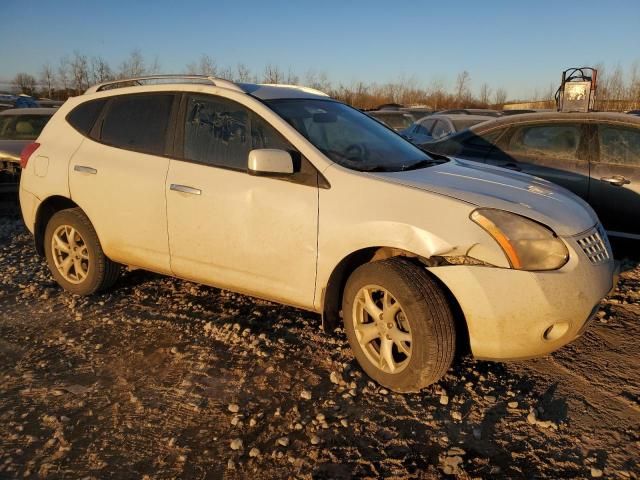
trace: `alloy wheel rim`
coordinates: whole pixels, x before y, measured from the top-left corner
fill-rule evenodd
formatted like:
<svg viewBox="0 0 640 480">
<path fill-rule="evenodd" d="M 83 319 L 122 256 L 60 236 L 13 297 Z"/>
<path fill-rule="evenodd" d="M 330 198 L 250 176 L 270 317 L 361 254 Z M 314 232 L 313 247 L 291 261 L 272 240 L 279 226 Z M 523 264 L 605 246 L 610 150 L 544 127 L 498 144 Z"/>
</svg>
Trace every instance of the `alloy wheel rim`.
<svg viewBox="0 0 640 480">
<path fill-rule="evenodd" d="M 51 242 L 51 247 L 55 266 L 60 275 L 67 281 L 73 284 L 80 284 L 86 279 L 89 273 L 89 255 L 88 248 L 83 238 L 75 228 L 69 225 L 61 225 L 54 231 Z"/>
<path fill-rule="evenodd" d="M 368 285 L 361 288 L 356 295 L 352 317 L 356 338 L 362 350 L 370 362 L 385 373 L 396 374 L 405 369 L 410 360 L 412 352 L 412 335 L 408 320 L 400 302 L 385 288 L 375 285 Z"/>
</svg>

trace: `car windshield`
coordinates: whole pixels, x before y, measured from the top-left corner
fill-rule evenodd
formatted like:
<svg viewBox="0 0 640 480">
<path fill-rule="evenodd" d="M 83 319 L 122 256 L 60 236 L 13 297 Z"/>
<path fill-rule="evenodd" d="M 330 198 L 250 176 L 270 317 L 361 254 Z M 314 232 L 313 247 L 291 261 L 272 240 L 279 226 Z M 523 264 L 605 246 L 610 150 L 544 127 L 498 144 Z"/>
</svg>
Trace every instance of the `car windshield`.
<svg viewBox="0 0 640 480">
<path fill-rule="evenodd" d="M 474 119 L 472 120 L 454 120 L 452 121 L 456 130 L 457 131 L 461 131 L 470 127 L 488 120 L 484 119 Z"/>
<path fill-rule="evenodd" d="M 329 158 L 342 166 L 359 171 L 399 171 L 417 168 L 422 168 L 444 161 L 434 159 L 395 133 L 367 115 L 353 108 L 339 102 L 330 100 L 300 99 L 279 99 L 266 102 L 272 109 L 289 123 Z"/>
<path fill-rule="evenodd" d="M 50 115 L 39 115 L 25 114 L 23 115 L 0 115 L 0 139 L 5 140 L 35 140 L 39 135 L 50 118 Z"/>
</svg>

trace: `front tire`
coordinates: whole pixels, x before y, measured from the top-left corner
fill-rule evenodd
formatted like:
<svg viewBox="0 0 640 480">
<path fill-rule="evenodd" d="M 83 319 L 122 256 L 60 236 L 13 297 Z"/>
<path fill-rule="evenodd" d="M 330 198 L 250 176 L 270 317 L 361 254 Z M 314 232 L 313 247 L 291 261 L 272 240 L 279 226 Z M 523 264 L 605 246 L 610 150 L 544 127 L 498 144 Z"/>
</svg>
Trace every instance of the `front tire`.
<svg viewBox="0 0 640 480">
<path fill-rule="evenodd" d="M 118 279 L 120 272 L 120 266 L 106 257 L 102 249 L 96 232 L 86 215 L 78 208 L 60 210 L 52 216 L 47 225 L 44 238 L 45 254 L 48 266 L 56 282 L 66 290 L 72 293 L 80 295 L 89 295 L 110 288 Z"/>
<path fill-rule="evenodd" d="M 442 288 L 420 267 L 401 257 L 394 258 L 365 264 L 356 269 L 349 278 L 344 291 L 342 308 L 346 333 L 354 355 L 365 372 L 381 385 L 398 392 L 415 392 L 437 381 L 446 373 L 454 358 L 456 339 L 455 324 L 452 311 Z"/>
</svg>

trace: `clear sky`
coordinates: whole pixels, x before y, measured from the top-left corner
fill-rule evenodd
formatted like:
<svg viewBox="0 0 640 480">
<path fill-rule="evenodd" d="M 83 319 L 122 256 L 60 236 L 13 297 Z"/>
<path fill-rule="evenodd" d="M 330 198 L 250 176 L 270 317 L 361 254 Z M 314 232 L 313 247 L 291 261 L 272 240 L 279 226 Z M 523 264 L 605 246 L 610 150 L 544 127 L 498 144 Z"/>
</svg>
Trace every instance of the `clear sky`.
<svg viewBox="0 0 640 480">
<path fill-rule="evenodd" d="M 148 61 L 157 56 L 164 72 L 179 72 L 206 52 L 219 64 L 233 66 L 241 62 L 260 73 L 269 62 L 302 75 L 310 69 L 325 73 L 335 82 L 384 82 L 413 77 L 420 86 L 427 86 L 432 81 L 441 81 L 452 88 L 458 71 L 469 70 L 474 91 L 484 82 L 507 89 L 510 98 L 525 97 L 537 88 L 541 91 L 559 83 L 561 71 L 568 67 L 589 65 L 601 62 L 611 69 L 618 65 L 628 70 L 640 57 L 640 0 L 536 0 L 376 1 L 238 0 L 234 1 L 50 0 L 0 0 L 0 79 L 7 81 L 20 71 L 36 74 L 47 60 L 55 65 L 63 55 L 72 55 L 75 50 L 88 56 L 101 55 L 113 66 L 119 65 L 133 49 L 139 49 Z"/>
</svg>

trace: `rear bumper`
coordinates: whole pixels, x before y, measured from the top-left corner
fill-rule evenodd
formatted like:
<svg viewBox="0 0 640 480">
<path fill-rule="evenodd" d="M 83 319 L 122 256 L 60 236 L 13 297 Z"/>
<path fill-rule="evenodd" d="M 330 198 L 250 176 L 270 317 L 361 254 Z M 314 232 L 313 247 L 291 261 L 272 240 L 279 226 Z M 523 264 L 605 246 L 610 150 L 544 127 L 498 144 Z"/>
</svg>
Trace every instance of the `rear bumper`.
<svg viewBox="0 0 640 480">
<path fill-rule="evenodd" d="M 34 195 L 24 189 L 25 188 L 19 187 L 19 196 L 20 206 L 24 222 L 30 232 L 33 234 L 35 230 L 35 222 L 37 209 L 41 201 Z"/>
<path fill-rule="evenodd" d="M 491 360 L 511 360 L 531 358 L 547 354 L 572 341 L 583 333 L 588 323 L 597 312 L 601 301 L 615 286 L 616 267 L 612 259 L 595 266 L 581 252 L 573 250 L 569 262 L 561 270 L 546 272 L 526 272 L 507 269 L 476 266 L 446 266 L 429 268 L 450 290 L 457 300 L 465 316 L 473 355 L 477 358 Z"/>
</svg>

